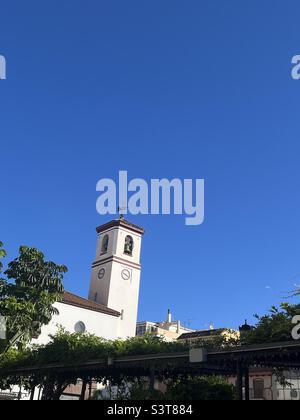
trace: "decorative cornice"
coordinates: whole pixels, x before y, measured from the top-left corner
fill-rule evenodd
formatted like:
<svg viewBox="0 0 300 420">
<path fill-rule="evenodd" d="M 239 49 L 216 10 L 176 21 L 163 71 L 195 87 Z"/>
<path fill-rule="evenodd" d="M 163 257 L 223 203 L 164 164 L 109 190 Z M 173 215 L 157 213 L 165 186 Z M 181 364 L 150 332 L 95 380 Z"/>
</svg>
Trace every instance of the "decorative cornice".
<svg viewBox="0 0 300 420">
<path fill-rule="evenodd" d="M 117 219 L 109 222 L 96 228 L 97 233 L 101 233 L 106 231 L 114 227 L 122 227 L 127 229 L 135 233 L 142 235 L 144 235 L 145 231 L 144 229 L 123 219 Z"/>
<path fill-rule="evenodd" d="M 104 259 L 99 260 L 95 261 L 92 265 L 93 269 L 94 267 L 98 267 L 100 266 L 111 262 L 115 262 L 129 266 L 129 267 L 141 270 L 141 265 L 127 260 L 116 256 L 111 256 Z"/>
</svg>

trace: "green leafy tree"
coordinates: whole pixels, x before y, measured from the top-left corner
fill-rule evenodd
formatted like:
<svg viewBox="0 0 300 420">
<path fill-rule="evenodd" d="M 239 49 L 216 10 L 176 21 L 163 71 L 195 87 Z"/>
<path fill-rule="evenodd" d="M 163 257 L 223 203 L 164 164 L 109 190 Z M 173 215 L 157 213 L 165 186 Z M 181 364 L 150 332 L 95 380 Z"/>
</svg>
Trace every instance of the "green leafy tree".
<svg viewBox="0 0 300 420">
<path fill-rule="evenodd" d="M 67 272 L 67 268 L 62 265 L 58 265 L 53 262 L 46 261 L 43 253 L 36 249 L 22 246 L 19 251 L 19 256 L 13 261 L 8 264 L 8 268 L 4 273 L 7 279 L 1 281 L 0 288 L 0 314 L 6 318 L 7 330 L 7 335 L 6 340 L 0 344 L 0 354 L 2 354 L 12 347 L 16 345 L 20 348 L 39 335 L 41 327 L 49 323 L 53 315 L 58 313 L 53 304 L 61 299 L 63 292 L 63 275 Z M 5 254 L 1 252 L 2 257 Z"/>
<path fill-rule="evenodd" d="M 173 400 L 197 400 L 206 401 L 213 400 L 217 401 L 230 400 L 234 400 L 235 393 L 234 391 L 234 387 L 228 383 L 225 379 L 214 376 L 209 377 L 203 376 L 205 377 L 192 377 L 180 378 L 176 381 L 170 383 L 166 396 L 166 399 Z"/>
<path fill-rule="evenodd" d="M 293 317 L 300 314 L 300 304 L 296 305 L 292 305 L 288 303 L 282 303 L 279 309 L 274 306 L 271 309 L 269 314 L 262 316 L 257 315 L 255 316 L 258 321 L 257 325 L 248 332 L 242 334 L 241 339 L 242 344 L 254 344 L 276 342 L 291 341 L 292 339 L 291 334 L 293 327 L 292 321 Z"/>
<path fill-rule="evenodd" d="M 110 381 L 105 384 L 105 388 L 101 390 L 95 391 L 91 399 L 94 400 L 135 400 L 142 401 L 140 400 L 161 401 L 166 400 L 166 395 L 162 392 L 158 390 L 149 388 L 149 381 L 142 377 L 140 378 L 125 377 L 120 381 L 116 384 L 112 382 Z M 112 377 L 112 381 L 115 379 Z"/>
<path fill-rule="evenodd" d="M 105 365 L 99 370 L 88 369 L 80 371 L 75 367 L 71 367 L 74 362 L 83 364 L 92 360 L 98 360 L 132 355 L 168 353 L 183 351 L 189 348 L 188 344 L 183 344 L 175 342 L 167 343 L 160 338 L 149 335 L 122 340 L 108 341 L 90 334 L 72 334 L 61 329 L 51 340 L 47 345 L 31 348 L 17 352 L 12 348 L 0 362 L 0 388 L 5 388 L 21 382 L 24 387 L 29 390 L 35 386 L 43 388 L 43 400 L 57 400 L 69 385 L 74 384 L 80 379 L 84 382 L 88 383 L 93 380 L 106 386 L 105 391 L 98 392 L 94 395 L 94 399 L 142 400 L 230 400 L 234 398 L 233 387 L 220 378 L 212 377 L 204 377 L 198 378 L 179 376 L 173 371 L 171 365 L 167 367 L 156 365 L 157 370 L 161 370 L 157 377 L 160 381 L 166 385 L 167 393 L 151 389 L 147 368 L 141 377 L 138 369 L 136 377 L 129 372 L 116 369 L 112 366 Z M 27 377 L 23 375 L 13 374 L 6 374 L 6 372 L 20 368 L 32 367 L 33 366 L 44 366 L 45 370 L 29 373 Z M 47 372 L 47 365 L 60 364 L 66 365 L 66 369 Z"/>
<path fill-rule="evenodd" d="M 79 379 L 87 383 L 92 379 L 106 386 L 110 384 L 118 387 L 118 398 L 128 399 L 127 395 L 122 392 L 122 386 L 132 382 L 132 376 L 127 377 L 126 372 L 113 370 L 109 365 L 94 372 L 90 370 L 80 372 L 75 368 L 69 368 L 65 370 L 50 371 L 47 375 L 46 371 L 28 373 L 28 375 L 8 374 L 6 372 L 20 368 L 36 366 L 46 366 L 55 364 L 71 365 L 75 363 L 83 363 L 96 360 L 133 355 L 145 354 L 169 353 L 187 350 L 189 346 L 179 343 L 167 343 L 160 338 L 149 335 L 122 340 L 108 341 L 87 333 L 83 334 L 76 333 L 72 334 L 61 329 L 54 336 L 50 337 L 51 341 L 46 345 L 17 350 L 11 348 L 0 360 L 0 389 L 7 389 L 14 385 L 22 383 L 23 387 L 28 390 L 35 386 L 43 388 L 43 400 L 57 400 L 69 385 L 76 384 Z M 135 386 L 133 389 L 140 397 L 141 393 Z M 137 394 L 131 398 L 136 399 Z M 168 371 L 172 370 L 168 366 Z"/>
</svg>

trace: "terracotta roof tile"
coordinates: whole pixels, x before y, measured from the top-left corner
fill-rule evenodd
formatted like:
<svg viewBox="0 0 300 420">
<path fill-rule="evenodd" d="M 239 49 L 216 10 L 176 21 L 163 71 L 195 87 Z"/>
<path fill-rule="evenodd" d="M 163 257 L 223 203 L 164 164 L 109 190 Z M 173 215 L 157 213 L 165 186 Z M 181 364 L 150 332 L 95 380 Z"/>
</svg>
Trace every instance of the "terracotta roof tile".
<svg viewBox="0 0 300 420">
<path fill-rule="evenodd" d="M 118 317 L 121 315 L 120 313 L 103 305 L 97 303 L 78 296 L 73 294 L 69 292 L 64 292 L 62 303 L 93 311 L 113 316 Z"/>
</svg>

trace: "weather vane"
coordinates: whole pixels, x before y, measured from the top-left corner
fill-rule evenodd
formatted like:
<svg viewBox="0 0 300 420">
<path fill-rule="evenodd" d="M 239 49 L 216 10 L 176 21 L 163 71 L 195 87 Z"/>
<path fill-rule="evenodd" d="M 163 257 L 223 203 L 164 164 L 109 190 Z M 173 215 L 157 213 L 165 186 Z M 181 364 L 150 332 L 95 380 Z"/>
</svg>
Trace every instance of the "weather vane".
<svg viewBox="0 0 300 420">
<path fill-rule="evenodd" d="M 127 209 L 127 207 L 125 206 L 118 206 L 118 212 L 120 216 L 121 221 L 122 220 L 124 219 L 124 216 L 123 211 L 124 213 Z"/>
</svg>

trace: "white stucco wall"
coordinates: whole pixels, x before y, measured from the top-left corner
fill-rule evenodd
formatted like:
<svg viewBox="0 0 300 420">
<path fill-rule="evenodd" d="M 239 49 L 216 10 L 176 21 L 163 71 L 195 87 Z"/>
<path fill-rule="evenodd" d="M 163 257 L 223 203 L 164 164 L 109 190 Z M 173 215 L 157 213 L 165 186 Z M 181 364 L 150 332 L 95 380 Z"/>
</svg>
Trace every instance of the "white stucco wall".
<svg viewBox="0 0 300 420">
<path fill-rule="evenodd" d="M 102 338 L 111 340 L 119 338 L 118 335 L 119 324 L 120 320 L 116 317 L 101 313 L 61 303 L 56 303 L 55 306 L 60 314 L 53 317 L 49 325 L 42 327 L 42 333 L 38 339 L 32 342 L 36 344 L 47 344 L 49 341 L 49 335 L 55 334 L 60 326 L 64 327 L 69 333 L 74 333 L 75 324 L 80 321 L 84 323 L 86 327 L 86 332 L 90 333 Z"/>
<path fill-rule="evenodd" d="M 119 324 L 119 328 L 118 335 L 123 338 L 134 337 L 136 334 L 136 330 L 138 309 L 140 282 L 140 270 L 138 269 L 129 267 L 125 264 L 116 263 L 112 265 L 112 274 L 110 284 L 110 293 L 109 295 L 108 306 L 122 313 L 122 318 Z M 127 269 L 130 273 L 130 279 L 126 280 L 123 279 L 121 274 L 124 269 Z"/>
</svg>

